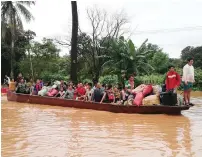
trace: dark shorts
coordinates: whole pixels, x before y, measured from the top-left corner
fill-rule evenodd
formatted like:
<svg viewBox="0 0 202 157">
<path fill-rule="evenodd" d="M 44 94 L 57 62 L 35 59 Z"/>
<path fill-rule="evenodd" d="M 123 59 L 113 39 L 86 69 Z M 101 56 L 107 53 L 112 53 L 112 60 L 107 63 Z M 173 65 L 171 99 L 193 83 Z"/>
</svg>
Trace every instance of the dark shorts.
<svg viewBox="0 0 202 157">
<path fill-rule="evenodd" d="M 191 82 L 187 82 L 187 86 L 184 81 L 183 83 L 184 91 L 186 91 L 190 89 L 192 89 L 193 85 L 193 83 Z"/>
</svg>

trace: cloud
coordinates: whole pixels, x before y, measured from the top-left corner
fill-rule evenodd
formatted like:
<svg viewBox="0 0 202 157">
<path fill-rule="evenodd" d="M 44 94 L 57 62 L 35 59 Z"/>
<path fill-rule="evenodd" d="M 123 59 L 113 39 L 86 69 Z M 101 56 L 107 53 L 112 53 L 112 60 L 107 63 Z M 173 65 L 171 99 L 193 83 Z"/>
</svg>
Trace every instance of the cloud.
<svg viewBox="0 0 202 157">
<path fill-rule="evenodd" d="M 131 1 L 127 0 L 117 1 L 91 1 L 79 0 L 77 2 L 79 17 L 79 22 L 80 26 L 83 31 L 90 31 L 91 28 L 87 16 L 86 12 L 86 8 L 96 6 L 104 9 L 111 13 L 117 10 L 124 9 L 127 14 L 130 18 L 132 27 L 134 30 L 136 27 L 136 31 L 144 31 L 164 29 L 182 28 L 187 27 L 202 26 L 201 16 L 202 14 L 201 5 L 202 7 L 202 1 L 198 0 L 163 0 L 135 0 Z M 35 21 L 33 21 L 29 24 L 25 24 L 25 28 L 35 31 L 39 39 L 43 37 L 51 37 L 60 36 L 62 37 L 71 36 L 71 1 L 62 0 L 56 1 L 52 1 L 45 0 L 41 1 L 37 1 L 36 6 L 32 7 L 32 12 L 35 18 Z M 187 46 L 191 45 L 196 46 L 201 44 L 202 38 L 202 30 L 196 30 L 192 29 L 194 30 L 164 33 L 144 34 L 135 35 L 135 34 L 131 37 L 135 44 L 140 45 L 147 37 L 150 42 L 158 45 L 164 49 L 164 51 L 168 53 L 170 57 L 179 57 L 182 49 Z M 61 54 L 70 52 L 67 49 L 63 48 Z"/>
</svg>

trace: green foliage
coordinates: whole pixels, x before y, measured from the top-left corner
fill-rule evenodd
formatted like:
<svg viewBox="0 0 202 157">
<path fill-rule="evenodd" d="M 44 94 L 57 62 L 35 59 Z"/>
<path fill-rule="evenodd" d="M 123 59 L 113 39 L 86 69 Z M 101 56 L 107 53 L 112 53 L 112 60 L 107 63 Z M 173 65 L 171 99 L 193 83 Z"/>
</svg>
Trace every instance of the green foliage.
<svg viewBox="0 0 202 157">
<path fill-rule="evenodd" d="M 31 13 L 27 8 L 36 3 L 33 1 L 26 1 L 28 2 L 20 1 L 13 2 L 11 1 L 2 1 L 1 4 L 1 21 L 2 27 L 1 32 L 2 30 L 2 34 L 1 38 L 6 41 L 6 39 L 4 38 L 10 39 L 10 44 L 6 43 L 9 45 L 10 45 L 10 52 L 9 50 L 10 60 L 9 58 L 10 65 L 11 77 L 14 77 L 16 74 L 16 69 L 18 69 L 16 66 L 16 48 L 15 43 L 18 37 L 22 35 L 24 36 L 23 33 L 24 33 L 23 28 L 22 17 L 27 21 L 25 22 L 29 22 L 33 19 L 34 19 Z"/>
<path fill-rule="evenodd" d="M 42 43 L 36 42 L 34 42 L 30 48 L 31 53 L 30 55 L 28 54 L 18 63 L 20 70 L 23 74 L 24 76 L 30 78 L 32 75 L 31 64 L 32 62 L 33 71 L 34 75 L 34 79 L 46 77 L 44 78 L 50 78 L 54 79 L 59 78 L 64 78 L 69 72 L 70 64 L 70 60 L 69 56 L 64 56 L 63 58 L 59 57 L 59 51 L 60 51 L 51 40 L 47 39 L 43 39 Z M 31 58 L 30 60 L 30 56 L 31 54 Z"/>
<path fill-rule="evenodd" d="M 181 54 L 181 58 L 183 61 L 185 65 L 187 63 L 187 59 L 191 57 L 192 58 L 194 58 L 194 67 L 197 68 L 201 68 L 202 70 L 202 63 L 201 65 L 202 61 L 202 46 L 195 47 L 189 46 L 188 46 L 182 50 Z"/>
<path fill-rule="evenodd" d="M 93 83 L 92 80 L 88 79 L 83 79 L 85 80 L 80 80 L 80 82 L 85 83 Z"/>
<path fill-rule="evenodd" d="M 69 80 L 69 76 L 62 75 L 55 73 L 57 74 L 53 74 L 48 72 L 45 72 L 41 74 L 40 78 L 42 78 L 44 82 L 49 82 L 49 81 L 53 82 L 57 80 L 60 80 L 58 81 L 63 80 L 67 82 Z"/>
<path fill-rule="evenodd" d="M 99 82 L 103 84 L 107 84 L 116 85 L 118 83 L 118 79 L 117 75 L 107 75 L 105 76 L 101 76 L 99 80 Z"/>
<path fill-rule="evenodd" d="M 169 59 L 168 54 L 161 52 L 158 52 L 154 53 L 154 54 L 152 58 L 151 57 L 150 63 L 154 68 L 156 73 L 158 73 L 163 74 L 167 72 L 169 63 Z"/>
<path fill-rule="evenodd" d="M 198 90 L 202 91 L 202 69 L 198 69 L 200 68 L 196 69 L 195 70 L 195 77 L 194 90 Z"/>
<path fill-rule="evenodd" d="M 141 83 L 146 84 L 156 84 L 160 85 L 164 83 L 165 75 L 146 75 L 142 76 L 137 76 L 137 81 L 138 79 Z"/>
</svg>

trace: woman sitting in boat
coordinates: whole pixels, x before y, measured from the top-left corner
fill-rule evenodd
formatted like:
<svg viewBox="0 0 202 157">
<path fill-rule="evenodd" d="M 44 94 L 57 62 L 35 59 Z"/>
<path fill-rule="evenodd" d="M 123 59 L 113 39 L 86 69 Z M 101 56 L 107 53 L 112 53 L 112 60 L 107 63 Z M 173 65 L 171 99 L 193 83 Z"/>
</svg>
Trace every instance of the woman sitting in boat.
<svg viewBox="0 0 202 157">
<path fill-rule="evenodd" d="M 63 87 L 60 87 L 60 91 L 54 96 L 57 97 L 63 98 L 63 97 L 65 93 L 65 92 Z"/>
<path fill-rule="evenodd" d="M 74 97 L 74 91 L 73 86 L 71 83 L 68 87 L 68 88 L 65 93 L 63 97 L 63 98 L 68 99 L 73 99 Z"/>
<path fill-rule="evenodd" d="M 37 79 L 37 81 L 35 85 L 34 86 L 33 95 L 38 95 L 38 93 L 42 88 L 41 83 L 39 79 Z"/>
<path fill-rule="evenodd" d="M 107 90 L 106 90 L 100 103 L 104 102 L 105 103 L 114 103 L 115 101 L 115 97 L 112 87 L 112 85 L 108 85 Z"/>
<path fill-rule="evenodd" d="M 67 87 L 64 82 L 64 80 L 61 80 L 60 82 L 59 89 L 63 88 L 63 91 L 66 91 Z"/>
</svg>

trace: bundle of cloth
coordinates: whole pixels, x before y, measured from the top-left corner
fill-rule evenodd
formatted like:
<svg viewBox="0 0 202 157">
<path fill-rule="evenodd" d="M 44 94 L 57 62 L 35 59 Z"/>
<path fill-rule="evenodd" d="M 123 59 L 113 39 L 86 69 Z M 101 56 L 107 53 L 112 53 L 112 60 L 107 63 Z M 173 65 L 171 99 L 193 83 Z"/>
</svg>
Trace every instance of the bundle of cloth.
<svg viewBox="0 0 202 157">
<path fill-rule="evenodd" d="M 39 96 L 46 96 L 46 95 L 51 97 L 55 96 L 58 92 L 58 89 L 57 91 L 59 84 L 60 86 L 60 81 L 56 81 L 55 80 L 54 85 L 50 86 L 43 86 L 42 88 L 38 93 Z"/>
<path fill-rule="evenodd" d="M 147 105 L 160 104 L 160 100 L 159 96 L 161 91 L 162 91 L 161 86 L 158 85 L 154 86 L 153 87 L 150 83 L 149 85 L 142 84 L 140 85 L 134 89 L 132 90 L 132 94 L 136 97 L 133 100 L 132 104 L 135 105 L 139 106 L 143 105 Z"/>
<path fill-rule="evenodd" d="M 47 94 L 52 88 L 51 86 L 43 86 L 42 88 L 38 93 L 39 96 L 46 96 Z"/>
<path fill-rule="evenodd" d="M 138 106 L 142 105 L 142 102 L 144 98 L 145 97 L 151 94 L 153 90 L 152 85 L 141 85 L 139 86 L 133 90 L 133 94 L 135 95 L 135 99 L 133 100 L 133 104 Z"/>
</svg>

